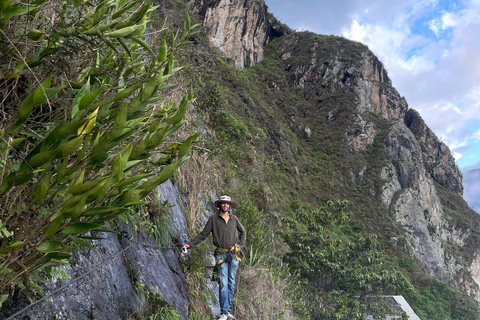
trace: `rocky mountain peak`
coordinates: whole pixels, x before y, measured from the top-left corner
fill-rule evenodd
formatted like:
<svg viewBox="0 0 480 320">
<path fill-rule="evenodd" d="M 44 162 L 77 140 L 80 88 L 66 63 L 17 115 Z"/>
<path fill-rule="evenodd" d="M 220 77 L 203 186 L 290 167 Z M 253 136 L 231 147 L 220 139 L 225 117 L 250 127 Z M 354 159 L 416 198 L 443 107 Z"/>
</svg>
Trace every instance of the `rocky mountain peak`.
<svg viewBox="0 0 480 320">
<path fill-rule="evenodd" d="M 279 53 L 279 57 L 287 63 L 289 69 L 294 71 L 290 82 L 292 86 L 303 88 L 308 85 L 327 88 L 331 91 L 346 88 L 355 93 L 358 98 L 357 109 L 361 114 L 374 112 L 389 120 L 399 120 L 403 118 L 408 107 L 406 102 L 393 87 L 384 66 L 374 54 L 363 44 L 335 36 L 320 36 L 305 32 L 286 37 Z"/>
<path fill-rule="evenodd" d="M 244 0 L 240 1 L 222 0 L 195 0 L 189 4 L 191 8 L 198 16 L 203 23 L 211 45 L 216 48 L 220 55 L 233 61 L 236 69 L 243 69 L 253 65 L 262 60 L 265 46 L 274 38 L 278 37 L 291 32 L 290 28 L 280 23 L 273 15 L 268 12 L 268 8 L 263 0 Z"/>
</svg>

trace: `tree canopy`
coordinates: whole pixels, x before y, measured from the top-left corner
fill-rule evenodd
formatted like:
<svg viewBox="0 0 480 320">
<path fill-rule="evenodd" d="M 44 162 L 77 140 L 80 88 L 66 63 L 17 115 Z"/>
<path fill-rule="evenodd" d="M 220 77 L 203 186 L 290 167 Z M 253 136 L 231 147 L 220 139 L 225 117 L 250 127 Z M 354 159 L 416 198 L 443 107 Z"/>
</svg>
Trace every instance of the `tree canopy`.
<svg viewBox="0 0 480 320">
<path fill-rule="evenodd" d="M 324 205 L 314 209 L 307 205 L 299 205 L 294 208 L 294 219 L 285 219 L 288 229 L 283 233 L 284 238 L 291 250 L 286 257 L 286 261 L 299 272 L 302 277 L 308 280 L 308 290 L 315 293 L 308 296 L 314 300 L 306 302 L 312 308 L 311 312 L 323 319 L 362 319 L 366 310 L 380 309 L 379 299 L 373 299 L 391 291 L 412 289 L 409 282 L 387 265 L 384 254 L 377 236 L 371 235 L 360 235 L 350 236 L 341 234 L 337 227 L 349 222 L 349 215 L 346 211 L 348 201 L 328 202 Z"/>
</svg>

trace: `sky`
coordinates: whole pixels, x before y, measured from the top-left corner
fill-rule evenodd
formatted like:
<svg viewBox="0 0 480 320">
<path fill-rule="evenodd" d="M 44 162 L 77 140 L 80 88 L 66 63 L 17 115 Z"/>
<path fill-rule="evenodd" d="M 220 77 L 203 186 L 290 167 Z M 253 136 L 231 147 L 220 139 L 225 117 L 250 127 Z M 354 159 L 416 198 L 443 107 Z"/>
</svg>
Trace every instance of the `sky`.
<svg viewBox="0 0 480 320">
<path fill-rule="evenodd" d="M 395 88 L 407 100 L 409 107 L 418 111 L 424 120 L 442 142 L 448 145 L 460 169 L 465 172 L 471 169 L 480 168 L 480 0 L 292 0 L 265 0 L 270 12 L 289 27 L 298 31 L 308 30 L 319 34 L 336 35 L 364 43 L 383 63 Z"/>
</svg>

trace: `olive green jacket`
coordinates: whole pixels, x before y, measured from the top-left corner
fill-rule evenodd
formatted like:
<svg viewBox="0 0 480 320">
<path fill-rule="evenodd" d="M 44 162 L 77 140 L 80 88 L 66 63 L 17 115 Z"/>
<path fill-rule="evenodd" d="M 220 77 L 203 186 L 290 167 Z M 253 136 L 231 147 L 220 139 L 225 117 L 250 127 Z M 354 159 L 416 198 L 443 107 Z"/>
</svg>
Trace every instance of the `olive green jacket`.
<svg viewBox="0 0 480 320">
<path fill-rule="evenodd" d="M 191 241 L 190 245 L 195 246 L 204 240 L 211 232 L 213 236 L 213 244 L 218 248 L 228 249 L 236 244 L 238 244 L 242 250 L 246 243 L 246 230 L 235 215 L 231 214 L 227 224 L 219 213 L 210 216 L 203 230 Z"/>
</svg>

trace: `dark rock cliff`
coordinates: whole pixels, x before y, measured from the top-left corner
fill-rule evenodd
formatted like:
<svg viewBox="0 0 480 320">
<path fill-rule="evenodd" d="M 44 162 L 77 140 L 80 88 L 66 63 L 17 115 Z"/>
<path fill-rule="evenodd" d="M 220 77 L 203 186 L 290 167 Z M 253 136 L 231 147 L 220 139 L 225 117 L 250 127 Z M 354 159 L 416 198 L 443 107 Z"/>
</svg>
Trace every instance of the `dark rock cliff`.
<svg viewBox="0 0 480 320">
<path fill-rule="evenodd" d="M 141 312 L 143 299 L 139 286 L 145 287 L 145 292 L 160 295 L 167 305 L 173 306 L 180 311 L 182 319 L 188 319 L 187 308 L 188 304 L 186 283 L 178 261 L 180 250 L 166 249 L 158 250 L 154 241 L 145 239 L 143 236 L 139 236 L 136 243 L 115 234 L 95 234 L 105 239 L 93 241 L 94 249 L 76 251 L 74 255 L 75 265 L 66 271 L 71 276 L 71 280 L 56 280 L 47 283 L 45 290 L 46 294 L 67 285 L 64 289 L 52 295 L 50 299 L 23 312 L 17 319 L 72 319 L 101 319 L 110 320 L 125 319 L 135 313 Z M 16 309 L 25 307 L 30 303 L 17 301 Z"/>
<path fill-rule="evenodd" d="M 187 286 L 179 261 L 182 256 L 180 246 L 184 240 L 181 234 L 186 234 L 186 223 L 181 207 L 180 193 L 174 184 L 169 181 L 159 188 L 161 202 L 168 200 L 172 219 L 175 226 L 176 242 L 171 249 L 158 249 L 153 238 L 147 238 L 142 234 L 135 236 L 128 232 L 128 226 L 124 226 L 125 234 L 109 233 L 91 234 L 104 240 L 91 240 L 95 247 L 74 251 L 71 267 L 64 268 L 72 279 L 47 281 L 44 289 L 45 295 L 53 294 L 49 299 L 27 309 L 13 319 L 43 320 L 47 319 L 82 320 L 94 319 L 111 320 L 125 319 L 135 313 L 141 312 L 146 299 L 155 295 L 167 305 L 174 307 L 179 311 L 181 319 L 188 319 L 188 309 Z M 3 315 L 8 317 L 31 304 L 27 299 L 16 298 L 8 308 L 8 310 L 2 309 Z"/>
</svg>

